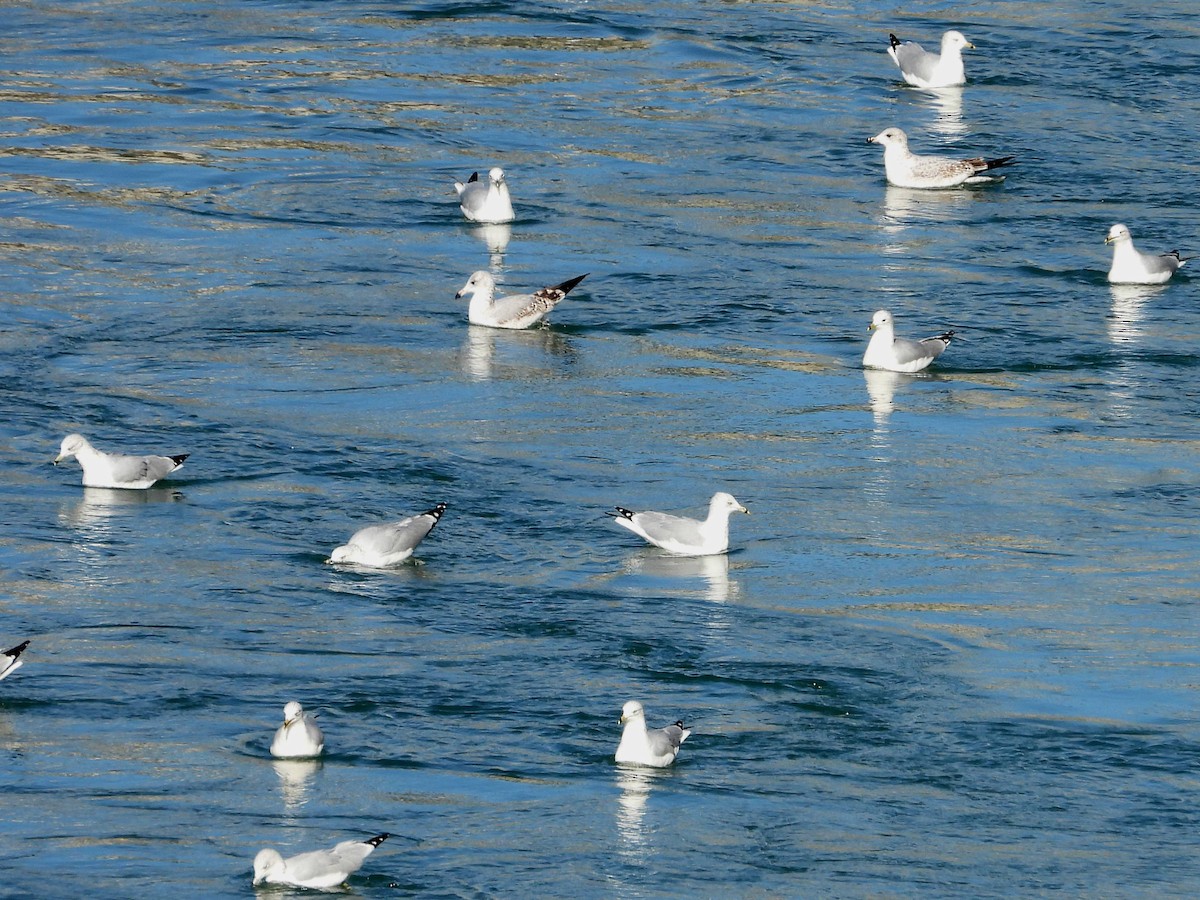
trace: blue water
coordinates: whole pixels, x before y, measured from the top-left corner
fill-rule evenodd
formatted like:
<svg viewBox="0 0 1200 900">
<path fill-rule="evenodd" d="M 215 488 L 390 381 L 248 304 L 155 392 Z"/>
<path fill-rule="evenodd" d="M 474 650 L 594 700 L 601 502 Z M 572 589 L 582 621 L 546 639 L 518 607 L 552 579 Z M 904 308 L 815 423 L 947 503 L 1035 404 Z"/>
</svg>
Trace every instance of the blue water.
<svg viewBox="0 0 1200 900">
<path fill-rule="evenodd" d="M 1195 272 L 1157 290 L 1110 288 L 1105 232 L 1125 221 L 1143 250 L 1199 251 L 1200 28 L 1191 3 L 827 5 L 750 2 L 295 3 L 130 2 L 9 4 L 0 38 L 0 180 L 3 325 L 0 329 L 0 642 L 31 641 L 24 668 L 0 684 L 0 894 L 17 897 L 249 896 L 253 854 L 271 844 L 286 854 L 392 831 L 350 885 L 367 897 L 1195 896 L 1200 891 L 1197 558 L 1200 303 Z M 722 488 L 753 510 L 735 520 L 729 557 L 678 560 L 645 548 L 602 516 L 612 506 L 698 511 Z M 932 194 L 886 188 L 873 133 L 902 126 L 918 151 L 1018 156 L 1002 186 Z M 470 328 L 455 292 L 480 267 L 519 291 L 591 273 L 541 330 L 512 334 Z M 138 494 L 81 489 L 77 467 L 48 464 L 70 430 L 104 447 L 193 454 L 170 482 Z M 413 563 L 386 573 L 334 570 L 322 561 L 353 529 L 444 502 L 450 508 Z M 941 97 L 903 87 L 885 51 L 888 31 L 931 44 L 949 26 L 971 38 L 967 88 Z M 960 339 L 923 376 L 864 375 L 859 364 L 873 310 L 887 306 L 910 336 L 955 329 Z M 645 773 L 614 766 L 620 705 L 642 699 L 652 724 L 684 719 L 695 729 L 674 769 Z M 497 232 L 461 220 L 451 182 L 499 163 L 507 170 L 519 219 Z M 274 765 L 266 747 L 288 699 L 319 712 L 327 754 L 319 765 Z"/>
</svg>

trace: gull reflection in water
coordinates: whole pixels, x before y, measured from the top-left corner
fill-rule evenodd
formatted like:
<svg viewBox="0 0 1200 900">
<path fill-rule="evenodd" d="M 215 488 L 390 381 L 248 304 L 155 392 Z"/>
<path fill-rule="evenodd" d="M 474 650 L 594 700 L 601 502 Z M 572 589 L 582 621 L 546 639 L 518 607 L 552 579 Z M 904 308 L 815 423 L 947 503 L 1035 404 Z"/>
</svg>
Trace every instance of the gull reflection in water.
<svg viewBox="0 0 1200 900">
<path fill-rule="evenodd" d="M 487 247 L 490 255 L 489 266 L 495 271 L 503 265 L 503 257 L 507 249 L 511 236 L 511 226 L 507 224 L 481 224 L 475 229 L 475 233 Z"/>
<path fill-rule="evenodd" d="M 288 759 L 274 759 L 271 764 L 280 780 L 282 796 L 285 808 L 290 811 L 296 810 L 308 802 L 313 778 L 323 765 L 321 759 L 292 760 Z"/>
<path fill-rule="evenodd" d="M 930 128 L 934 131 L 949 136 L 963 135 L 967 130 L 962 118 L 963 87 L 958 86 L 926 90 L 926 96 L 936 117 Z"/>
<path fill-rule="evenodd" d="M 698 582 L 704 585 L 701 595 L 704 599 L 723 604 L 738 596 L 740 589 L 738 582 L 729 578 L 729 557 L 725 553 L 697 557 L 679 556 L 647 550 L 630 558 L 625 569 L 631 573 L 638 573 L 654 577 Z"/>
<path fill-rule="evenodd" d="M 647 802 L 656 774 L 649 770 L 621 765 L 617 774 L 617 782 L 621 792 L 618 798 L 616 813 L 616 822 L 622 857 L 632 863 L 643 863 L 651 850 L 644 822 Z"/>
<path fill-rule="evenodd" d="M 80 501 L 60 511 L 59 519 L 61 524 L 71 527 L 82 528 L 106 524 L 113 516 L 121 514 L 134 507 L 150 503 L 160 503 L 181 502 L 185 496 L 179 491 L 168 488 L 152 488 L 144 490 L 116 489 L 85 487 Z"/>
<path fill-rule="evenodd" d="M 863 372 L 874 420 L 874 428 L 872 436 L 872 446 L 877 452 L 884 453 L 890 450 L 889 430 L 888 423 L 895 406 L 894 397 L 897 387 L 904 381 L 908 380 L 908 376 L 899 373 L 878 369 L 864 368 Z"/>
<path fill-rule="evenodd" d="M 1144 304 L 1164 289 L 1165 285 L 1110 285 L 1112 304 L 1110 314 L 1107 319 L 1107 331 L 1109 339 L 1113 344 L 1127 344 L 1140 342 L 1144 337 Z"/>
<path fill-rule="evenodd" d="M 569 335 L 539 326 L 523 330 L 508 330 L 472 325 L 467 327 L 467 335 L 459 354 L 460 369 L 473 381 L 489 381 L 500 375 L 497 358 L 497 348 L 503 348 L 505 372 L 509 377 L 527 378 L 544 371 L 547 361 L 564 360 L 571 364 L 578 355 Z"/>
</svg>

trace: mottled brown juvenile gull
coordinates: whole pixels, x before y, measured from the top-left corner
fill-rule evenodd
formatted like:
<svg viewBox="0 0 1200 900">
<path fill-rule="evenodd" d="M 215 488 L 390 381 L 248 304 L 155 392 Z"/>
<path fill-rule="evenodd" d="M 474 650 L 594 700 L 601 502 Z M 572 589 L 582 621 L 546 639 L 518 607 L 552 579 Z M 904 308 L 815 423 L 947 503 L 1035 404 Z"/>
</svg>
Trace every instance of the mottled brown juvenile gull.
<svg viewBox="0 0 1200 900">
<path fill-rule="evenodd" d="M 866 140 L 871 143 L 877 143 L 884 147 L 884 158 L 887 180 L 892 185 L 908 188 L 950 188 L 966 183 L 976 183 L 999 180 L 997 176 L 987 176 L 982 173 L 1011 164 L 1016 157 L 1011 156 L 989 159 L 978 157 L 963 159 L 913 154 L 909 149 L 907 136 L 903 130 L 892 127 Z"/>
<path fill-rule="evenodd" d="M 456 299 L 470 297 L 468 319 L 471 324 L 508 329 L 525 329 L 541 321 L 576 286 L 588 275 L 582 275 L 559 284 L 538 290 L 531 294 L 495 296 L 496 285 L 493 276 L 484 270 L 474 272 L 465 285 L 456 295 Z"/>
</svg>

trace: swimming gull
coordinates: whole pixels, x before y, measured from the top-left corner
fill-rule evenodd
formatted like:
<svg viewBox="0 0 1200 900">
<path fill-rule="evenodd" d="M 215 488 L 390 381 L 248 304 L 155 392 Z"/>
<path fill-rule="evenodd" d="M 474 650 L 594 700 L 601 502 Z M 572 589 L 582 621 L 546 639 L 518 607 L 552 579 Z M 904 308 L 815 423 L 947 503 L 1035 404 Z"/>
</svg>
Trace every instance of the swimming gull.
<svg viewBox="0 0 1200 900">
<path fill-rule="evenodd" d="M 1104 242 L 1113 246 L 1113 259 L 1108 275 L 1108 282 L 1123 284 L 1159 284 L 1167 282 L 1191 257 L 1182 257 L 1178 250 L 1160 254 L 1143 253 L 1134 246 L 1129 230 L 1124 224 L 1113 224 Z"/>
<path fill-rule="evenodd" d="M 951 331 L 917 341 L 895 336 L 893 318 L 888 310 L 877 310 L 868 329 L 874 332 L 861 362 L 865 367 L 882 369 L 902 373 L 913 373 L 923 370 L 942 354 L 949 345 L 955 333 Z"/>
<path fill-rule="evenodd" d="M 78 434 L 71 434 L 63 439 L 59 454 L 53 461 L 55 465 L 74 456 L 78 460 L 83 470 L 82 484 L 87 487 L 126 489 L 146 489 L 181 467 L 190 454 L 167 456 L 150 455 L 142 456 L 103 452 L 93 447 L 86 438 Z"/>
<path fill-rule="evenodd" d="M 11 648 L 0 655 L 0 681 L 12 674 L 23 665 L 23 661 L 19 657 L 29 645 L 30 641 L 26 640 L 20 644 Z"/>
<path fill-rule="evenodd" d="M 509 191 L 503 170 L 497 166 L 489 170 L 487 183 L 480 181 L 478 172 L 473 173 L 466 182 L 455 182 L 454 186 L 460 200 L 460 207 L 465 217 L 470 221 L 488 224 L 498 224 L 510 222 L 515 218 Z"/>
<path fill-rule="evenodd" d="M 299 702 L 291 701 L 284 706 L 284 721 L 275 733 L 270 748 L 271 754 L 278 758 L 312 758 L 320 755 L 324 748 L 324 736 L 315 721 L 315 717 L 304 710 Z"/>
<path fill-rule="evenodd" d="M 890 43 L 888 53 L 899 68 L 904 79 L 908 84 L 921 88 L 939 88 L 957 86 L 965 83 L 965 72 L 961 53 L 962 49 L 975 49 L 960 31 L 951 30 L 944 33 L 941 42 L 941 53 L 935 54 L 924 50 L 920 44 L 911 41 L 901 42 L 894 33 L 889 35 Z"/>
<path fill-rule="evenodd" d="M 462 289 L 456 295 L 456 299 L 471 297 L 468 312 L 469 322 L 473 324 L 506 329 L 522 329 L 530 327 L 539 321 L 548 313 L 576 286 L 588 275 L 582 275 L 557 285 L 543 288 L 531 294 L 501 296 L 497 299 L 494 295 L 496 287 L 494 279 L 487 271 L 481 270 L 474 272 Z"/>
<path fill-rule="evenodd" d="M 639 701 L 632 700 L 625 703 L 620 721 L 624 728 L 615 756 L 616 762 L 637 764 L 656 767 L 665 767 L 674 762 L 681 745 L 691 733 L 680 720 L 661 729 L 647 729 L 643 706 Z"/>
<path fill-rule="evenodd" d="M 344 883 L 349 875 L 359 870 L 367 857 L 391 835 L 385 832 L 364 841 L 345 841 L 339 843 L 331 849 L 306 852 L 286 859 L 277 851 L 271 848 L 262 849 L 255 857 L 253 884 L 272 883 L 308 888 L 326 889 L 336 887 Z"/>
<path fill-rule="evenodd" d="M 652 544 L 672 553 L 689 556 L 701 556 L 723 553 L 728 549 L 729 515 L 734 512 L 750 513 L 731 494 L 718 491 L 710 500 L 708 516 L 704 521 L 653 511 L 636 513 L 618 506 L 612 515 L 616 523 L 642 537 Z"/>
<path fill-rule="evenodd" d="M 907 136 L 903 130 L 892 126 L 874 137 L 868 138 L 867 142 L 881 144 L 884 148 L 884 161 L 888 183 L 899 187 L 914 188 L 946 188 L 968 183 L 977 183 L 1001 180 L 996 176 L 988 176 L 981 174 L 1013 163 L 1014 156 L 989 159 L 979 157 L 964 159 L 913 154 L 909 149 Z"/>
<path fill-rule="evenodd" d="M 411 557 L 416 547 L 437 525 L 446 508 L 446 503 L 440 503 L 425 512 L 392 523 L 366 527 L 354 533 L 346 544 L 335 548 L 327 563 L 351 563 L 372 567 L 387 567 L 396 565 Z"/>
</svg>

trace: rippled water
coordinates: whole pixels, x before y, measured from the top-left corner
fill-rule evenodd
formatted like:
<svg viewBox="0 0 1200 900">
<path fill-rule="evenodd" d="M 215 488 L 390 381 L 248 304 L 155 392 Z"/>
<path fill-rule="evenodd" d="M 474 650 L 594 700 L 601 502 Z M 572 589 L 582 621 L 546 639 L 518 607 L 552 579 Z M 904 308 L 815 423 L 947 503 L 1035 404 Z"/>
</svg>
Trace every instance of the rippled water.
<svg viewBox="0 0 1200 900">
<path fill-rule="evenodd" d="M 989 895 L 1192 896 L 1197 892 L 1197 512 L 1197 292 L 1194 272 L 1159 290 L 1110 289 L 1104 233 L 1123 220 L 1144 249 L 1200 250 L 1195 197 L 1200 30 L 1190 3 L 1008 4 L 964 9 L 785 3 L 131 3 L 9 4 L 0 44 L 0 188 L 4 211 L 0 450 L 0 640 L 31 640 L 24 669 L 0 685 L 0 875 L 11 896 L 247 896 L 252 855 L 267 844 L 291 853 L 385 830 L 395 833 L 350 882 L 359 895 L 596 897 Z M 746 502 L 729 557 L 678 560 L 641 547 L 601 515 L 613 505 L 699 511 L 717 488 Z M 917 149 L 1020 157 L 1001 187 L 932 194 L 885 188 L 879 150 L 863 141 L 890 124 L 907 129 Z M 541 330 L 513 334 L 470 329 L 454 292 L 481 266 L 519 290 L 591 273 Z M 78 468 L 49 466 L 62 435 L 78 429 L 103 446 L 193 454 L 175 479 L 145 494 L 81 489 Z M 333 570 L 322 561 L 357 526 L 440 502 L 450 509 L 413 564 L 388 573 Z M 884 50 L 888 31 L 931 43 L 949 26 L 973 39 L 967 88 L 940 97 L 902 87 Z M 960 333 L 935 370 L 918 377 L 865 374 L 858 365 L 872 312 L 885 305 L 908 334 Z M 659 724 L 682 717 L 695 729 L 673 770 L 635 773 L 613 765 L 621 703 L 636 696 Z M 520 218 L 509 228 L 485 229 L 460 220 L 451 182 L 498 163 L 507 170 Z M 317 765 L 272 763 L 266 747 L 287 699 L 319 711 L 329 750 Z"/>
</svg>

